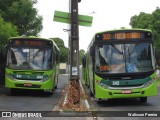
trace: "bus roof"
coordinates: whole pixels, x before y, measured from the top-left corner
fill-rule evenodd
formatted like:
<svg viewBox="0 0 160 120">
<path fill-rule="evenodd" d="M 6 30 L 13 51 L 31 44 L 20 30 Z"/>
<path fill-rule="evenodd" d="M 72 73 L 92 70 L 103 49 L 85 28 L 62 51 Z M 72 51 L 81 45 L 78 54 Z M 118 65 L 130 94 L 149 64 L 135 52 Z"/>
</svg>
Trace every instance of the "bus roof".
<svg viewBox="0 0 160 120">
<path fill-rule="evenodd" d="M 153 32 L 149 29 L 145 29 L 135 28 L 123 28 L 119 29 L 107 30 L 95 33 L 90 43 L 87 48 L 87 52 L 88 51 L 95 41 L 95 37 L 98 33 L 99 34 L 106 32 L 111 32 L 122 31 L 135 30 L 136 31 L 137 30 L 144 31 L 148 32 L 146 31 L 151 32 Z"/>
<path fill-rule="evenodd" d="M 147 29 L 134 28 L 124 28 L 120 29 L 116 29 L 103 31 L 95 33 L 95 35 L 98 34 L 105 32 L 110 32 L 119 31 L 123 31 L 127 30 L 125 31 L 130 30 L 138 30 L 151 32 L 151 30 Z"/>
<path fill-rule="evenodd" d="M 19 36 L 15 37 L 10 37 L 9 40 L 16 39 L 28 39 L 28 38 L 36 40 L 46 40 L 51 41 L 51 39 L 42 38 L 34 36 Z"/>
<path fill-rule="evenodd" d="M 9 40 L 20 39 L 27 39 L 38 40 L 42 40 L 51 41 L 56 48 L 57 52 L 60 52 L 60 50 L 56 44 L 52 39 L 42 38 L 34 36 L 19 36 L 15 37 L 10 37 Z"/>
</svg>

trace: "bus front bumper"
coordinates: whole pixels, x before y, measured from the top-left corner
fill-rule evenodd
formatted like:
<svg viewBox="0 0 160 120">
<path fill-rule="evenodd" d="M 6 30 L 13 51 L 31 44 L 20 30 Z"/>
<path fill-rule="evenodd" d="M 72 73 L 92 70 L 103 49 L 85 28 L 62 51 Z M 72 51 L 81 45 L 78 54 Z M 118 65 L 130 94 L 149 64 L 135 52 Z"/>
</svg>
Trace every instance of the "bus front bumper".
<svg viewBox="0 0 160 120">
<path fill-rule="evenodd" d="M 95 90 L 95 98 L 109 99 L 116 98 L 133 98 L 142 97 L 153 96 L 157 95 L 157 87 L 156 82 L 152 82 L 154 83 L 150 85 L 150 86 L 142 88 L 128 89 L 105 89 L 100 86 L 97 84 L 95 84 L 96 89 Z"/>
<path fill-rule="evenodd" d="M 35 81 L 21 80 L 12 80 L 8 78 L 6 78 L 5 83 L 5 87 L 7 88 L 11 88 L 26 89 L 30 89 L 45 90 L 52 90 L 53 88 L 53 80 L 49 80 L 42 82 L 44 81 Z"/>
</svg>

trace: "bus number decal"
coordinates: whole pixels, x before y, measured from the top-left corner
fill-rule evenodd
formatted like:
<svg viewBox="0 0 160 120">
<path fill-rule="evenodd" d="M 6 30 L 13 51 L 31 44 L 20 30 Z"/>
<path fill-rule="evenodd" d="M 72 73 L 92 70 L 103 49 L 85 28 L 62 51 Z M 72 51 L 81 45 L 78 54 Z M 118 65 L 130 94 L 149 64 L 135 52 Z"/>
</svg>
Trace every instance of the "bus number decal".
<svg viewBox="0 0 160 120">
<path fill-rule="evenodd" d="M 38 79 L 43 79 L 43 76 L 38 75 L 37 78 Z"/>
<path fill-rule="evenodd" d="M 17 78 L 22 78 L 22 75 L 17 74 L 16 77 Z"/>
<path fill-rule="evenodd" d="M 119 85 L 119 81 L 114 81 L 113 80 L 112 85 Z"/>
<path fill-rule="evenodd" d="M 103 34 L 103 40 L 110 40 L 111 38 L 111 34 Z"/>
</svg>

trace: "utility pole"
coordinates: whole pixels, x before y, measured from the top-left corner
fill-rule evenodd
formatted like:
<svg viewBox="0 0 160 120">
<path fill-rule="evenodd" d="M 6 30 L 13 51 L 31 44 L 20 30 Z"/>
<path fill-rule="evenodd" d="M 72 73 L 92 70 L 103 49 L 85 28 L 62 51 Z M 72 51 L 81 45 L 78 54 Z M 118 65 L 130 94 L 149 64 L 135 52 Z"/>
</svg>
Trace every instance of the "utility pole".
<svg viewBox="0 0 160 120">
<path fill-rule="evenodd" d="M 70 60 L 70 77 L 71 83 L 76 90 L 78 90 L 77 95 L 78 93 L 77 97 L 79 97 L 73 102 L 75 103 L 79 103 L 80 98 L 79 81 L 79 32 L 78 15 L 78 2 L 80 2 L 80 0 L 70 0 L 70 4 L 69 8 L 71 16 L 70 17 L 70 31 L 71 29 L 69 37 L 70 52 L 69 56 Z"/>
<path fill-rule="evenodd" d="M 67 31 L 68 31 L 69 35 L 69 55 L 70 73 L 69 77 L 70 81 L 69 88 L 69 96 L 68 94 L 69 103 L 75 103 L 73 104 L 79 103 L 80 99 L 80 93 L 79 76 L 79 25 L 84 26 L 91 27 L 92 23 L 92 21 L 93 17 L 85 15 L 79 15 L 78 12 L 78 3 L 82 1 L 80 0 L 69 0 L 69 13 L 60 11 L 55 11 L 53 21 L 65 23 L 69 24 L 69 29 L 63 29 Z"/>
<path fill-rule="evenodd" d="M 71 19 L 70 30 L 71 30 L 70 37 L 70 57 L 69 55 L 70 59 L 70 79 L 72 80 L 77 79 L 75 80 L 79 79 L 79 32 L 78 17 L 78 0 L 70 0 L 70 9 L 71 17 L 70 15 Z"/>
</svg>

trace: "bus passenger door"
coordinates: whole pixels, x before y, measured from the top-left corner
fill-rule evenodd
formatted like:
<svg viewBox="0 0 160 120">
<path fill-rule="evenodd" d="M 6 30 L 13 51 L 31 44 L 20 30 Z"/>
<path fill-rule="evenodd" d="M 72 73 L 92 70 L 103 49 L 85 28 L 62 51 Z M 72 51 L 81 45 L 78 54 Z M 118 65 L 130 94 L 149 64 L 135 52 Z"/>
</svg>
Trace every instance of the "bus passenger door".
<svg viewBox="0 0 160 120">
<path fill-rule="evenodd" d="M 94 56 L 95 58 L 94 50 L 93 46 L 91 46 L 90 51 L 89 55 L 90 53 L 89 57 L 90 55 L 89 60 L 89 79 L 90 93 L 91 91 L 90 95 L 93 97 L 95 93 L 95 89 L 94 91 L 95 87 L 94 81 L 95 83 L 94 78 L 94 63 L 95 59 Z"/>
</svg>

